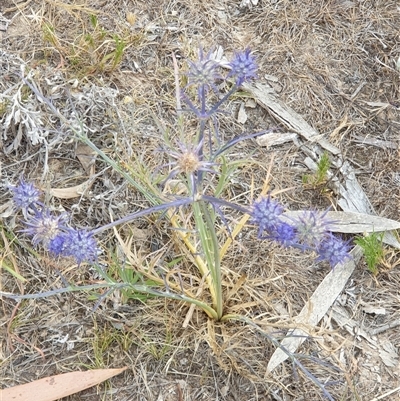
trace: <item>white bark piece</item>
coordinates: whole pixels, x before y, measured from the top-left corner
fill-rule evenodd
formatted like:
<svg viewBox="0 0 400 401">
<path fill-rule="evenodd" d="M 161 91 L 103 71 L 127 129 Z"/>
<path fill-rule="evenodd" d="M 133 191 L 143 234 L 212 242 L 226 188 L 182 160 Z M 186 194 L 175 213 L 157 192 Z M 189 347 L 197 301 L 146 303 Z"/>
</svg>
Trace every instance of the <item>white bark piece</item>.
<svg viewBox="0 0 400 401">
<path fill-rule="evenodd" d="M 324 279 L 313 294 L 298 316 L 294 318 L 295 322 L 302 328 L 291 330 L 281 342 L 282 347 L 291 352 L 294 353 L 297 349 L 309 336 L 308 328 L 314 328 L 327 312 L 336 299 L 342 291 L 353 272 L 357 263 L 361 256 L 361 248 L 357 246 L 351 252 L 352 259 L 341 265 L 336 266 Z M 271 358 L 267 367 L 267 375 L 279 365 L 287 359 L 288 355 L 281 348 L 277 348 Z"/>
<path fill-rule="evenodd" d="M 362 213 L 349 212 L 333 211 L 328 211 L 325 216 L 326 220 L 332 222 L 329 227 L 331 232 L 350 233 L 354 234 L 359 233 L 368 233 L 388 231 L 400 229 L 400 222 L 374 215 Z M 288 211 L 282 216 L 285 221 L 289 223 L 303 214 L 305 211 Z"/>
<path fill-rule="evenodd" d="M 259 146 L 263 146 L 269 148 L 270 146 L 274 146 L 283 144 L 287 142 L 293 141 L 297 138 L 297 134 L 295 133 L 287 132 L 289 133 L 281 133 L 277 132 L 279 133 L 270 133 L 262 135 L 256 138 L 256 141 Z"/>
<path fill-rule="evenodd" d="M 361 327 L 360 328 L 360 323 L 351 318 L 347 310 L 343 307 L 335 304 L 329 314 L 332 319 L 342 328 L 346 330 L 351 335 L 354 337 L 362 337 L 369 342 L 369 343 L 374 349 L 378 348 L 378 344 L 376 340 L 367 332 Z"/>
<path fill-rule="evenodd" d="M 335 155 L 339 154 L 340 150 L 331 144 L 324 138 L 296 112 L 278 99 L 272 88 L 266 85 L 258 84 L 251 85 L 244 82 L 243 88 L 251 93 L 259 104 L 266 109 L 277 119 L 285 125 L 291 130 L 301 135 L 302 137 L 311 142 L 317 142 L 325 149 Z"/>
<path fill-rule="evenodd" d="M 386 315 L 386 309 L 381 307 L 375 307 L 372 305 L 367 305 L 361 308 L 365 313 L 369 314 L 382 315 Z"/>
<path fill-rule="evenodd" d="M 242 102 L 239 108 L 237 119 L 238 122 L 242 124 L 243 124 L 247 121 L 248 117 L 246 112 L 244 102 Z"/>
<path fill-rule="evenodd" d="M 399 362 L 399 356 L 396 347 L 389 340 L 385 340 L 380 344 L 381 346 L 379 350 L 379 355 L 383 363 L 388 367 L 394 367 L 398 366 Z"/>
</svg>

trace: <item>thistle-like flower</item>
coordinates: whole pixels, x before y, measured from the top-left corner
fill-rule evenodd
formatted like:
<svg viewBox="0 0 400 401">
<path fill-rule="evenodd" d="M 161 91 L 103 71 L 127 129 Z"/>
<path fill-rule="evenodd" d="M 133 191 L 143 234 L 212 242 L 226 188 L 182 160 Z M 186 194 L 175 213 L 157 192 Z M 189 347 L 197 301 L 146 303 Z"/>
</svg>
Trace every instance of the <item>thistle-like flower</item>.
<svg viewBox="0 0 400 401">
<path fill-rule="evenodd" d="M 212 88 L 214 91 L 218 91 L 215 85 L 215 81 L 222 78 L 218 71 L 219 65 L 216 60 L 212 58 L 212 51 L 210 51 L 205 55 L 201 47 L 199 50 L 199 57 L 197 61 L 188 60 L 189 70 L 186 74 L 188 78 L 188 86 L 195 85 L 193 86 L 202 87 L 206 89 Z"/>
<path fill-rule="evenodd" d="M 256 77 L 257 75 L 256 73 L 258 68 L 254 58 L 251 54 L 250 48 L 245 50 L 246 51 L 235 53 L 233 60 L 229 64 L 231 70 L 228 77 L 232 77 L 236 79 L 236 85 L 239 86 L 244 82 Z"/>
<path fill-rule="evenodd" d="M 212 167 L 216 165 L 216 163 L 204 160 L 202 155 L 203 141 L 200 141 L 200 143 L 196 145 L 185 145 L 181 143 L 178 143 L 179 150 L 169 149 L 167 152 L 169 156 L 176 160 L 167 164 L 167 166 L 173 167 L 165 182 L 182 173 L 189 177 L 191 188 L 193 191 L 196 187 L 198 175 L 204 172 L 215 174 L 217 173 Z"/>
<path fill-rule="evenodd" d="M 60 232 L 60 233 L 49 241 L 48 246 L 48 251 L 54 255 L 59 256 L 63 254 L 65 239 L 66 235 L 65 232 Z"/>
<path fill-rule="evenodd" d="M 10 186 L 10 188 L 13 193 L 13 201 L 17 209 L 21 209 L 25 212 L 29 207 L 34 206 L 39 203 L 40 191 L 31 183 L 21 180 L 18 186 Z"/>
<path fill-rule="evenodd" d="M 183 100 L 191 111 L 201 120 L 206 120 L 212 116 L 213 112 L 207 111 L 207 94 L 210 89 L 217 93 L 218 89 L 215 83 L 217 79 L 223 79 L 223 78 L 218 71 L 219 63 L 212 58 L 212 50 L 205 55 L 201 47 L 199 50 L 199 59 L 196 61 L 192 61 L 188 60 L 189 68 L 188 72 L 186 74 L 188 78 L 188 84 L 186 88 L 190 86 L 195 86 L 197 90 L 197 104 L 193 103 L 186 93 L 182 92 L 181 95 Z"/>
<path fill-rule="evenodd" d="M 318 246 L 317 250 L 318 256 L 317 260 L 322 261 L 328 261 L 331 267 L 334 268 L 338 264 L 342 263 L 351 258 L 350 252 L 350 248 L 349 244 L 351 240 L 347 241 L 343 241 L 342 239 L 331 234 Z"/>
<path fill-rule="evenodd" d="M 333 223 L 325 218 L 327 212 L 320 212 L 313 210 L 305 211 L 296 219 L 293 219 L 293 225 L 296 231 L 296 242 L 305 248 L 316 248 L 321 243 L 329 236 L 330 232 L 330 225 Z"/>
<path fill-rule="evenodd" d="M 286 247 L 297 245 L 295 243 L 296 233 L 295 228 L 291 225 L 285 222 L 280 222 L 275 226 L 267 237 L 269 239 L 275 240 L 283 246 Z"/>
<path fill-rule="evenodd" d="M 32 236 L 32 242 L 34 246 L 39 245 L 37 244 L 42 243 L 44 247 L 48 247 L 49 243 L 57 236 L 63 231 L 67 229 L 66 225 L 67 221 L 67 216 L 64 214 L 57 216 L 53 215 L 48 209 L 44 209 L 40 211 L 36 211 L 34 216 L 30 217 L 24 224 L 28 227 L 23 230 L 27 235 Z"/>
<path fill-rule="evenodd" d="M 272 232 L 282 223 L 280 220 L 280 216 L 283 212 L 283 207 L 277 202 L 272 200 L 270 196 L 267 198 L 262 198 L 258 201 L 254 202 L 252 209 L 250 213 L 252 217 L 252 222 L 259 226 L 258 235 L 259 238 L 263 238 L 263 234 L 266 230 L 269 234 Z"/>
<path fill-rule="evenodd" d="M 70 227 L 66 232 L 62 232 L 51 240 L 49 244 L 49 250 L 56 255 L 75 257 L 79 266 L 83 261 L 91 262 L 95 262 L 97 259 L 98 248 L 92 232 L 85 230 L 77 230 Z"/>
</svg>

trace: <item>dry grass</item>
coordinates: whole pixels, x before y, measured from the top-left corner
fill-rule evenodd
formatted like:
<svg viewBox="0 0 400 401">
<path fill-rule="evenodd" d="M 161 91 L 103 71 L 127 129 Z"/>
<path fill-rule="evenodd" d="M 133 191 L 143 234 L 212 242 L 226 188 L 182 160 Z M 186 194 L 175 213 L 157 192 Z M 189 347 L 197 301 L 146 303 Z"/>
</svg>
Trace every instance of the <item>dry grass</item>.
<svg viewBox="0 0 400 401">
<path fill-rule="evenodd" d="M 78 111 L 96 144 L 116 160 L 123 161 L 126 169 L 139 158 L 152 169 L 163 163 L 159 132 L 154 115 L 170 130 L 176 120 L 172 51 L 184 67 L 184 58 L 195 56 L 197 47 L 222 46 L 226 54 L 248 46 L 256 53 L 260 67 L 259 80 L 270 84 L 287 103 L 336 146 L 356 169 L 357 176 L 378 215 L 399 220 L 400 189 L 399 136 L 399 72 L 393 67 L 400 54 L 399 11 L 396 0 L 358 1 L 263 1 L 251 8 L 239 8 L 240 1 L 141 1 L 73 1 L 33 0 L 17 5 L 7 0 L 0 11 L 10 22 L 7 31 L 2 32 L 2 50 L 25 61 L 46 95 L 60 95 L 59 102 L 69 104 L 65 88 L 69 86 Z M 68 398 L 72 400 L 320 400 L 324 398 L 308 379 L 288 362 L 266 377 L 265 368 L 274 348 L 264 336 L 239 323 L 219 323 L 208 320 L 201 311 L 195 310 L 187 327 L 182 327 L 189 309 L 185 304 L 153 299 L 145 304 L 133 300 L 124 306 L 118 293 L 105 300 L 94 313 L 86 294 L 73 294 L 16 303 L 2 298 L 0 365 L 1 386 L 11 386 L 49 375 L 86 368 L 130 366 L 129 370 L 105 385 Z M 384 351 L 394 356 L 400 347 L 399 324 L 399 252 L 389 249 L 379 275 L 373 278 L 361 263 L 339 301 L 359 327 L 374 335 L 375 344 L 340 327 L 328 315 L 312 330 L 316 338 L 303 344 L 300 353 L 330 363 L 326 366 L 309 359 L 303 362 L 328 388 L 336 400 L 369 400 L 399 386 L 399 360 L 386 361 Z M 328 270 L 314 263 L 312 257 L 255 240 L 254 229 L 245 228 L 224 259 L 224 286 L 228 312 L 240 313 L 256 320 L 268 334 L 283 335 Z M 267 150 L 251 142 L 239 143 L 231 157 L 249 160 L 235 174 L 226 196 L 237 203 L 248 203 L 262 189 L 269 163 L 273 159 L 271 187 L 289 209 L 337 207 L 334 194 L 303 187 L 302 176 L 309 173 L 303 162 L 305 156 L 300 148 L 287 144 Z M 0 138 L 1 204 L 9 200 L 6 183 L 15 183 L 22 174 L 44 187 L 68 187 L 88 178 L 76 158 L 75 143 L 51 130 L 42 142 L 33 146 L 23 129 L 19 143 L 13 141 L 18 132 L 17 124 Z M 28 280 L 23 285 L 2 270 L 0 286 L 3 291 L 33 293 L 63 285 L 58 270 L 70 283 L 91 282 L 97 279 L 92 270 L 71 268 L 67 261 L 60 265 L 30 247 L 26 238 L 13 239 L 18 226 L 7 213 L 0 224 L 3 236 L 0 242 L 4 260 Z M 96 161 L 96 177 L 89 196 L 68 200 L 49 199 L 53 206 L 71 211 L 77 226 L 97 226 L 145 205 L 145 201 L 102 161 Z M 243 126 L 234 117 L 243 99 L 238 97 L 229 103 L 230 114 L 221 117 L 221 130 L 226 139 L 278 125 L 261 108 L 246 108 L 249 119 Z M 161 222 L 137 221 L 134 246 L 144 255 L 154 250 L 155 241 L 168 258 L 172 241 Z M 1 93 L 17 82 L 18 62 L 2 61 Z M 124 39 L 126 45 L 121 62 L 98 67 L 104 57 L 116 50 L 112 34 Z M 107 34 L 101 39 L 89 22 L 93 13 Z M 114 240 L 111 233 L 101 239 L 106 257 Z M 90 33 L 96 44 L 89 48 L 83 38 Z M 42 119 L 56 131 L 60 128 L 44 114 Z M 117 90 L 115 97 L 108 92 L 100 95 L 102 88 Z"/>
</svg>

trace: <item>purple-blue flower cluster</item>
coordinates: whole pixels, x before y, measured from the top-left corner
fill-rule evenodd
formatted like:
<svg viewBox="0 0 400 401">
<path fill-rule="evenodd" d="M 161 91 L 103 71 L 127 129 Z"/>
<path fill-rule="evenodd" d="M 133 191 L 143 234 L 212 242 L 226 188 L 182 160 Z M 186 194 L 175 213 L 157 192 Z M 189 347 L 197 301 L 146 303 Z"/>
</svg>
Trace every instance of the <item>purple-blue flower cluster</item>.
<svg viewBox="0 0 400 401">
<path fill-rule="evenodd" d="M 298 218 L 292 218 L 290 224 L 282 218 L 284 207 L 269 197 L 263 198 L 253 203 L 251 211 L 252 221 L 258 228 L 258 238 L 274 240 L 286 247 L 294 247 L 303 250 L 310 250 L 316 252 L 318 261 L 327 261 L 333 269 L 338 264 L 345 262 L 350 258 L 350 248 L 349 241 L 345 241 L 340 238 L 333 235 L 330 230 L 332 222 L 326 218 L 326 212 L 321 213 L 313 210 L 304 211 Z"/>
<path fill-rule="evenodd" d="M 97 244 L 92 232 L 84 229 L 80 230 L 69 228 L 65 231 L 61 232 L 55 237 L 53 239 L 49 247 L 49 250 L 56 255 L 67 256 L 75 258 L 80 266 L 83 261 L 94 262 L 97 260 L 97 255 L 98 251 Z"/>
<path fill-rule="evenodd" d="M 183 92 L 181 96 L 191 112 L 192 112 L 201 120 L 206 120 L 214 116 L 219 110 L 221 106 L 243 83 L 256 77 L 258 67 L 254 57 L 251 53 L 250 49 L 235 53 L 232 59 L 226 66 L 231 70 L 225 76 L 220 73 L 221 64 L 213 58 L 212 52 L 204 54 L 200 48 L 198 61 L 188 61 L 189 69 L 186 75 L 188 79 L 188 84 L 186 88 L 190 86 L 195 86 L 197 90 L 197 105 Z M 206 98 L 210 88 L 219 96 L 217 83 L 232 79 L 234 83 L 229 92 L 224 95 L 215 103 L 209 106 Z"/>
<path fill-rule="evenodd" d="M 10 186 L 10 188 L 13 193 L 13 200 L 15 207 L 23 211 L 24 215 L 30 206 L 34 206 L 39 203 L 40 195 L 40 191 L 31 183 L 26 182 L 22 179 L 19 186 Z"/>
<path fill-rule="evenodd" d="M 93 263 L 97 260 L 98 247 L 91 231 L 83 230 L 78 230 L 69 226 L 68 221 L 68 217 L 65 213 L 60 215 L 53 214 L 44 204 L 40 202 L 40 192 L 32 183 L 28 183 L 22 180 L 17 186 L 11 187 L 13 194 L 13 200 L 16 210 L 22 210 L 25 218 L 24 224 L 27 228 L 20 230 L 32 238 L 32 242 L 34 246 L 42 245 L 46 249 L 55 256 L 74 257 L 79 265 L 84 261 Z"/>
<path fill-rule="evenodd" d="M 250 49 L 247 49 L 243 52 L 235 53 L 234 57 L 229 65 L 231 70 L 228 77 L 233 77 L 236 81 L 236 85 L 239 86 L 244 82 L 257 77 L 257 70 L 258 68 L 254 58 L 251 54 Z"/>
</svg>

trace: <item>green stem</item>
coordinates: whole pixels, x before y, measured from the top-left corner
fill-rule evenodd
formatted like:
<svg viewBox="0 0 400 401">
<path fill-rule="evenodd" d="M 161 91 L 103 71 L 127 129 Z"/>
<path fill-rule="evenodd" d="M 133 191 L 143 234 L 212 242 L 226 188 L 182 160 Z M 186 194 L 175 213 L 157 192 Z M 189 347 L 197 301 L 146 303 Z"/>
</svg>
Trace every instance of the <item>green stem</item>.
<svg viewBox="0 0 400 401">
<path fill-rule="evenodd" d="M 211 246 L 211 251 L 209 248 L 208 253 L 209 257 L 207 260 L 209 263 L 209 268 L 213 279 L 213 283 L 215 296 L 214 302 L 218 317 L 218 321 L 222 317 L 223 311 L 222 283 L 221 276 L 221 272 L 219 250 L 218 239 L 216 234 L 214 222 L 210 214 L 207 204 L 203 201 L 199 201 L 200 207 L 202 214 L 205 218 L 206 228 L 208 228 L 206 246 Z"/>
<path fill-rule="evenodd" d="M 199 270 L 205 279 L 208 285 L 213 304 L 213 306 L 217 306 L 217 296 L 214 278 L 213 271 L 212 267 L 214 258 L 211 254 L 211 250 L 209 244 L 208 231 L 204 222 L 202 213 L 201 208 L 199 202 L 193 202 L 193 210 L 195 221 L 196 227 L 198 231 L 200 238 L 201 249 L 204 253 L 204 257 L 205 261 L 204 265 L 196 265 Z M 198 251 L 196 248 L 195 250 L 196 254 Z"/>
<path fill-rule="evenodd" d="M 17 295 L 0 291 L 0 295 L 15 300 L 44 298 L 58 294 L 65 293 L 94 290 L 103 288 L 124 289 L 128 289 L 142 293 L 161 297 L 168 298 L 193 304 L 197 306 L 207 313 L 207 315 L 213 319 L 217 320 L 218 318 L 217 312 L 209 305 L 199 300 L 187 296 L 183 294 L 180 294 L 160 291 L 145 285 L 135 285 L 124 283 L 123 284 L 111 282 L 106 282 L 98 284 L 78 286 L 71 286 L 53 290 L 41 293 L 21 295 Z"/>
<path fill-rule="evenodd" d="M 153 205 L 159 205 L 162 201 L 158 199 L 145 188 L 130 175 L 121 168 L 114 160 L 109 157 L 100 149 L 84 134 L 80 133 L 75 130 L 74 132 L 79 140 L 88 146 L 98 155 L 109 165 L 122 176 L 136 189 L 145 196 L 148 201 Z"/>
</svg>

